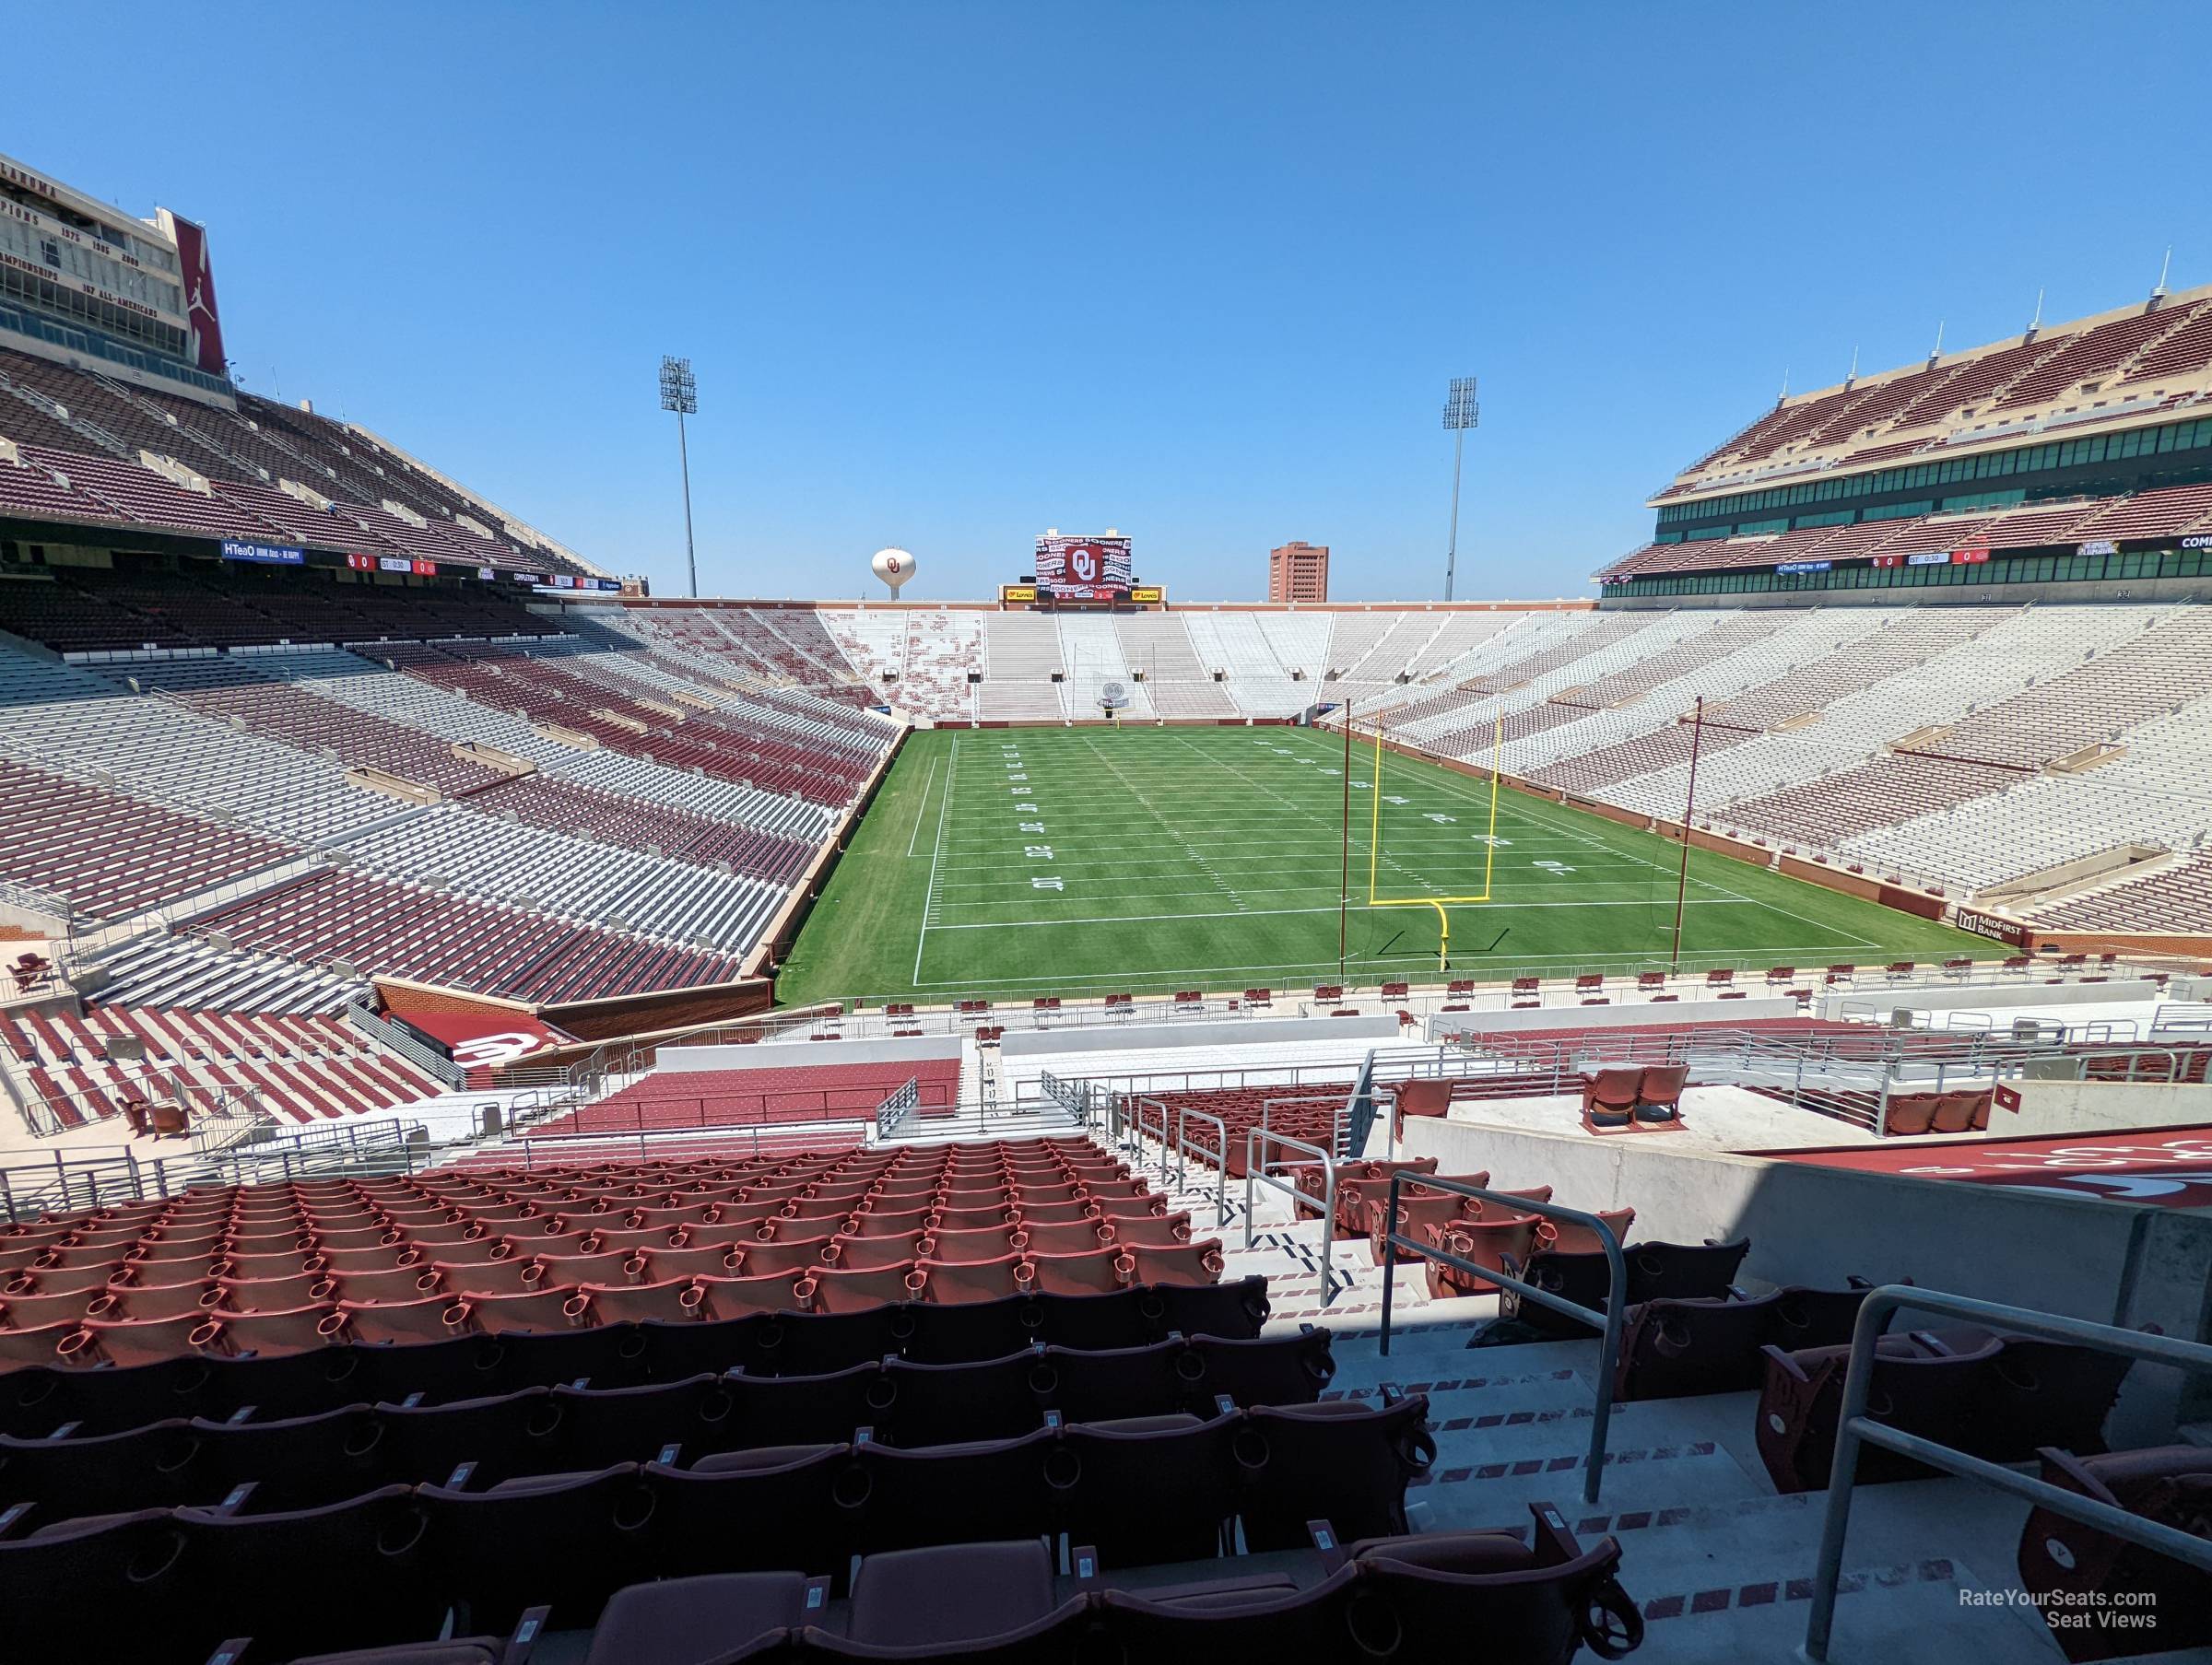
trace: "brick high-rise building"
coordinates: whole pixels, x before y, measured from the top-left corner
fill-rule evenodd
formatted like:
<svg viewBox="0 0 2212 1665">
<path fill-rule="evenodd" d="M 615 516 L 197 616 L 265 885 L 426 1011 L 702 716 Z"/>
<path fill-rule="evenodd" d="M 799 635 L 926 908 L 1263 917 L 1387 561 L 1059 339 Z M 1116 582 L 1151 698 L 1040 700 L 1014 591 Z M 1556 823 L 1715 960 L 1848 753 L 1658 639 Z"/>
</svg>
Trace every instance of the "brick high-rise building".
<svg viewBox="0 0 2212 1665">
<path fill-rule="evenodd" d="M 1269 560 L 1268 601 L 1272 603 L 1323 603 L 1327 600 L 1329 548 L 1295 541 L 1271 550 Z"/>
</svg>

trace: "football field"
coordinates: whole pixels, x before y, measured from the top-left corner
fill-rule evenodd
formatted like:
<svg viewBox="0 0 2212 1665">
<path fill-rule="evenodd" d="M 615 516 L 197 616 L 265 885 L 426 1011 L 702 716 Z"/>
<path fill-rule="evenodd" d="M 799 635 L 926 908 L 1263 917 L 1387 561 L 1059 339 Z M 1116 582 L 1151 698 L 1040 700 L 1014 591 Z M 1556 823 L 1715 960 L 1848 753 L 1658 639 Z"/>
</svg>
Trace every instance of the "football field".
<svg viewBox="0 0 2212 1665">
<path fill-rule="evenodd" d="M 1489 781 L 1386 754 L 1379 794 L 1373 749 L 1354 745 L 1347 772 L 1341 735 L 1300 728 L 929 730 L 912 734 L 778 978 L 784 1003 L 846 997 L 941 1003 L 959 998 L 1309 986 L 1338 978 L 1348 777 L 1350 896 L 1341 939 L 1347 981 L 1494 979 L 1667 960 L 1675 922 L 1680 844 L 1509 790 L 1492 797 Z M 1994 944 L 1710 852 L 1692 850 L 1684 917 L 1683 966 L 1858 963 L 2003 954 Z M 1449 905 L 1451 969 L 1439 971 L 1439 915 L 1428 905 L 1368 906 L 1378 900 L 1488 897 Z"/>
</svg>

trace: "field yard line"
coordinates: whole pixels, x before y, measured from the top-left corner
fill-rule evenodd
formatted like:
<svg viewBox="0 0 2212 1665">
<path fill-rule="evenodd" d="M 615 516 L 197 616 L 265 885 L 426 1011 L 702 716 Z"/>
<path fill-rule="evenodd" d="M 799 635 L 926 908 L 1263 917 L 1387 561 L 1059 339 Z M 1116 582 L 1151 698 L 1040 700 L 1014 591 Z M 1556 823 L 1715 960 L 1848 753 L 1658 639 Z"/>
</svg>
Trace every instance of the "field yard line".
<svg viewBox="0 0 2212 1665">
<path fill-rule="evenodd" d="M 1325 825 L 1327 819 L 1318 812 L 1308 809 L 1270 788 L 1257 782 L 1225 760 L 1216 760 L 1189 740 L 1179 735 L 1178 742 L 1242 780 L 1256 790 L 1284 804 L 1294 812 Z M 1383 862 L 1397 871 L 1411 884 L 1433 893 L 1438 887 L 1406 869 L 1393 858 L 1385 857 Z M 1341 888 L 1342 874 L 1340 869 L 1339 875 Z"/>
<path fill-rule="evenodd" d="M 1708 877 L 1697 879 L 1696 883 L 1724 897 L 1768 910 L 1817 929 L 1833 932 L 1846 939 L 1847 944 L 1861 948 L 1878 949 L 1880 944 L 1856 935 L 1841 927 L 1824 923 L 1775 903 L 1746 896 Z M 1621 850 L 1606 840 L 1587 833 L 1562 828 L 1562 834 L 1624 860 L 1651 867 L 1664 875 L 1668 870 L 1665 865 L 1628 850 Z"/>
<path fill-rule="evenodd" d="M 1179 830 L 1154 808 L 1143 791 L 1130 783 L 1123 773 L 1097 745 L 1096 742 L 1086 736 L 1083 743 L 1114 778 L 1144 808 L 1173 842 L 1182 847 L 1187 857 L 1215 885 L 1219 892 L 1237 904 L 1238 912 L 1244 911 L 1244 906 L 1235 888 L 1226 882 L 1205 857 Z"/>
<path fill-rule="evenodd" d="M 915 847 L 920 826 L 924 818 L 928 795 L 939 760 L 933 757 L 925 777 L 913 828 L 910 836 L 910 845 L 907 855 L 910 859 L 915 856 Z"/>
<path fill-rule="evenodd" d="M 990 979 L 965 978 L 914 985 L 918 988 L 983 988 L 1008 985 L 1019 988 L 1052 982 L 1081 982 L 1100 987 L 1116 980 L 1171 979 L 1194 975 L 1315 969 L 1334 970 L 1336 963 L 1333 958 L 1308 962 L 1270 962 L 1253 965 L 1220 965 L 1122 973 L 1084 972 Z M 1515 956 L 1514 966 L 1556 962 L 1579 967 L 1589 963 L 1586 953 Z M 1791 956 L 1817 955 L 1827 951 L 1820 947 L 1779 947 L 1761 952 Z M 1369 968 L 1380 968 L 1379 961 L 1363 962 Z"/>
<path fill-rule="evenodd" d="M 1856 935 L 1842 927 L 1807 917 L 1782 906 L 1746 896 L 1706 879 L 1697 882 L 1724 898 L 1766 909 L 1824 932 L 1832 932 L 1861 948 L 1879 948 L 1880 944 Z M 1524 810 L 1529 816 L 1559 835 L 1604 850 L 1609 854 L 1665 873 L 1665 866 L 1630 850 L 1623 850 L 1587 832 L 1548 822 L 1543 817 Z M 1449 770 L 1439 769 L 1440 779 L 1431 784 L 1449 795 L 1479 804 L 1486 802 L 1459 790 Z M 1602 822 L 1604 817 L 1592 817 Z"/>
<path fill-rule="evenodd" d="M 1097 918 L 1043 919 L 936 924 L 934 928 L 940 932 L 1048 928 L 1073 925 L 1084 926 L 1205 919 L 1253 918 L 1337 913 L 1336 904 L 1317 907 L 1240 909 L 1232 911 L 1110 916 Z M 1493 904 L 1500 908 L 1513 909 L 1616 909 L 1635 904 L 1613 900 L 1598 901 L 1533 901 Z M 1740 905 L 1743 899 L 1731 897 L 1691 897 L 1686 906 L 1728 907 Z M 995 906 L 992 903 L 953 904 L 947 906 Z M 1202 897 L 1204 892 L 1169 893 Z M 1584 951 L 1580 957 L 1588 958 L 1593 951 Z"/>
<path fill-rule="evenodd" d="M 914 969 L 912 980 L 919 985 L 919 977 L 935 886 L 938 862 L 943 849 L 945 818 L 952 800 L 960 735 L 956 732 L 947 764 L 947 787 L 940 803 L 940 814 L 918 936 Z"/>
</svg>

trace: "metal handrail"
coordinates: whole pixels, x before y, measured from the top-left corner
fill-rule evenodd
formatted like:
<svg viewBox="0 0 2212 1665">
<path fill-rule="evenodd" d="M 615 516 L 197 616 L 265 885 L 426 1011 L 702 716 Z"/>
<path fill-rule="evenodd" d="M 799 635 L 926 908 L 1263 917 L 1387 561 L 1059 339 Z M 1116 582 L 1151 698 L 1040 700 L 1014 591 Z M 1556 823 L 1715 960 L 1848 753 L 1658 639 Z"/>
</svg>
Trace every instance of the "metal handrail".
<svg viewBox="0 0 2212 1665">
<path fill-rule="evenodd" d="M 1584 1227 L 1596 1236 L 1608 1260 L 1609 1284 L 1605 1311 L 1600 1314 L 1494 1268 L 1476 1264 L 1443 1249 L 1413 1241 L 1399 1230 L 1401 1186 L 1409 1179 L 1402 1169 L 1392 1174 L 1388 1197 L 1387 1230 L 1383 1237 L 1383 1279 L 1379 1343 L 1381 1355 L 1389 1356 L 1396 1253 L 1401 1247 L 1501 1287 L 1603 1331 L 1594 1393 L 1594 1425 L 1583 1487 L 1585 1503 L 1597 1503 L 1606 1457 L 1615 1379 L 1627 1301 L 1626 1268 L 1621 1246 L 1610 1225 L 1596 1215 L 1433 1175 L 1411 1175 L 1410 1183 Z"/>
<path fill-rule="evenodd" d="M 519 1153 L 522 1167 L 531 1169 L 538 1160 L 555 1163 L 571 1163 L 609 1153 L 605 1147 L 635 1145 L 641 1159 L 651 1158 L 654 1143 L 712 1138 L 718 1143 L 735 1145 L 750 1143 L 752 1154 L 759 1155 L 763 1137 L 781 1140 L 800 1136 L 794 1125 L 729 1124 L 707 1127 L 635 1128 L 609 1133 L 558 1134 L 525 1134 L 497 1143 L 485 1143 L 473 1148 L 471 1155 L 498 1158 Z M 860 1143 L 870 1122 L 865 1115 L 805 1124 L 806 1135 L 824 1141 L 848 1136 Z"/>
<path fill-rule="evenodd" d="M 1292 1225 L 1301 1224 L 1297 1211 L 1313 1207 L 1312 1200 L 1292 1184 L 1288 1184 L 1263 1171 L 1258 1151 L 1264 1142 L 1316 1155 L 1323 1174 L 1324 1195 L 1320 1209 L 1324 1230 L 1321 1259 L 1321 1305 L 1325 1308 L 1334 1298 L 1331 1266 L 1335 1225 L 1335 1162 L 1333 1155 L 1323 1148 L 1268 1129 L 1254 1127 L 1246 1130 L 1245 1216 L 1244 1249 L 1254 1247 L 1254 1183 L 1288 1194 L 1293 1203 Z M 1310 1167 L 1315 1164 L 1282 1164 L 1286 1167 Z"/>
<path fill-rule="evenodd" d="M 1189 1157 L 1197 1155 L 1202 1168 L 1206 1166 L 1206 1157 L 1212 1156 L 1217 1178 L 1214 1187 L 1218 1208 L 1217 1229 L 1225 1229 L 1229 1216 L 1226 1166 L 1228 1136 L 1223 1118 L 1188 1106 L 1177 1108 L 1173 1146 L 1175 1178 L 1178 1189 L 1188 1190 Z M 1194 1145 L 1188 1137 L 1188 1125 L 1193 1120 L 1211 1124 L 1217 1131 L 1217 1143 L 1210 1151 L 1201 1143 Z M 1166 1140 L 1167 1124 L 1163 1106 L 1161 1174 L 1163 1184 L 1168 1177 L 1171 1150 Z"/>
<path fill-rule="evenodd" d="M 348 1003 L 342 1014 L 347 1023 L 455 1091 L 465 1090 L 468 1071 L 449 1057 L 431 1049 L 394 1023 L 382 1016 L 367 1003 L 358 999 Z"/>
<path fill-rule="evenodd" d="M 395 1121 L 346 1122 L 258 1139 L 210 1152 L 140 1156 L 127 1144 L 110 1155 L 76 1155 L 56 1149 L 49 1161 L 0 1164 L 0 1222 L 21 1222 L 125 1198 L 134 1201 L 169 1197 L 198 1186 L 255 1183 L 273 1167 L 282 1179 L 301 1173 L 398 1163 L 412 1172 L 417 1155 L 429 1151 L 419 1141 L 423 1123 Z"/>
<path fill-rule="evenodd" d="M 878 1142 L 888 1139 L 919 1105 L 918 1077 L 911 1077 L 883 1100 L 875 1112 L 876 1131 Z"/>
<path fill-rule="evenodd" d="M 1331 1126 L 1331 1141 L 1341 1145 L 1348 1145 L 1347 1124 L 1347 1108 L 1342 1096 L 1332 1093 L 1267 1097 L 1262 1102 L 1261 1129 L 1273 1131 L 1272 1115 L 1277 1107 L 1326 1105 L 1334 1107 Z M 1333 1151 L 1333 1160 L 1346 1160 L 1350 1153 L 1347 1148 Z"/>
<path fill-rule="evenodd" d="M 1879 1423 L 1865 1415 L 1877 1343 L 1894 1310 L 1910 1307 L 1972 1321 L 2003 1331 L 2080 1345 L 2187 1370 L 2212 1370 L 2212 1346 L 1914 1286 L 1889 1284 L 1868 1291 L 1858 1311 L 1838 1420 L 1822 1536 L 1803 1652 L 1815 1662 L 1827 1660 L 1861 1443 L 1865 1441 L 1955 1475 L 1983 1482 L 2060 1515 L 2207 1572 L 2212 1572 L 2212 1542 Z"/>
</svg>

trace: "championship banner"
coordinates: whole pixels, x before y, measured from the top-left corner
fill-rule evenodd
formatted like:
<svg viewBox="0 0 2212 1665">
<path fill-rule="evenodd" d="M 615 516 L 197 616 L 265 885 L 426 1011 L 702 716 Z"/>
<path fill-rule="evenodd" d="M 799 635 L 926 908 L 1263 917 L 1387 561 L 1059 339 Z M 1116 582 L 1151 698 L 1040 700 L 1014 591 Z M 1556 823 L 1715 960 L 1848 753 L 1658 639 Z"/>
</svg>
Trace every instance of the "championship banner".
<svg viewBox="0 0 2212 1665">
<path fill-rule="evenodd" d="M 1118 536 L 1098 537 L 1047 534 L 1036 539 L 1034 576 L 1039 588 L 1051 594 L 1100 599 L 1105 592 L 1128 589 L 1132 581 L 1131 540 Z"/>
</svg>

